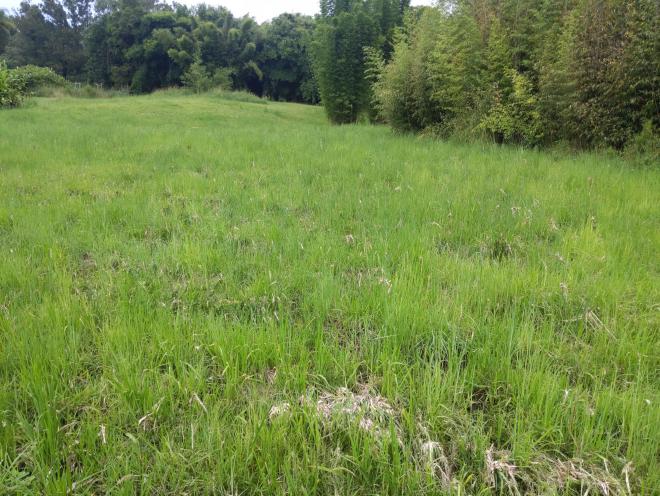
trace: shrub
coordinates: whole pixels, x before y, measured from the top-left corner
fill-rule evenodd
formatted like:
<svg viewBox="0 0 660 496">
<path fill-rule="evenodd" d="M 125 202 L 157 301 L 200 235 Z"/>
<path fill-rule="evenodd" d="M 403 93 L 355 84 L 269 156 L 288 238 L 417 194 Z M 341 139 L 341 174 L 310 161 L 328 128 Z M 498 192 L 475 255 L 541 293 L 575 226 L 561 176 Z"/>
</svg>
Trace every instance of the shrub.
<svg viewBox="0 0 660 496">
<path fill-rule="evenodd" d="M 67 83 L 65 79 L 49 68 L 30 65 L 23 66 L 12 69 L 8 69 L 4 62 L 0 62 L 0 107 L 16 107 L 20 105 L 27 96 L 31 96 L 36 94 L 40 95 L 60 89 L 63 91 L 67 88 Z"/>
<path fill-rule="evenodd" d="M 432 9 L 424 9 L 418 18 L 409 16 L 406 20 L 405 31 L 397 37 L 391 62 L 379 70 L 380 74 L 374 86 L 375 99 L 381 117 L 399 131 L 419 131 L 442 124 L 445 120 L 442 103 L 434 97 L 434 82 L 432 66 L 433 53 L 443 28 L 443 19 L 439 11 Z"/>
<path fill-rule="evenodd" d="M 232 78 L 233 70 L 229 68 L 218 68 L 214 73 L 212 79 L 212 87 L 228 91 L 232 89 Z"/>
<path fill-rule="evenodd" d="M 25 85 L 23 79 L 14 75 L 12 71 L 8 70 L 5 62 L 0 60 L 0 108 L 16 107 L 21 104 L 25 96 Z"/>
<path fill-rule="evenodd" d="M 509 94 L 496 93 L 495 102 L 490 111 L 482 121 L 480 127 L 499 143 L 512 143 L 533 146 L 539 143 L 543 136 L 543 132 L 537 99 L 533 94 L 531 84 L 527 78 L 513 69 L 507 69 L 506 76 L 511 80 L 511 90 Z"/>
<path fill-rule="evenodd" d="M 185 87 L 190 89 L 197 93 L 202 93 L 211 89 L 212 85 L 212 81 L 207 72 L 206 67 L 202 64 L 200 59 L 198 58 L 183 75 L 181 79 Z"/>
<path fill-rule="evenodd" d="M 645 121 L 641 132 L 634 136 L 627 145 L 625 151 L 625 155 L 628 159 L 637 164 L 643 166 L 658 166 L 660 163 L 660 134 L 659 129 L 655 128 L 651 120 Z"/>
<path fill-rule="evenodd" d="M 28 93 L 32 93 L 42 87 L 64 87 L 68 84 L 65 79 L 50 68 L 31 65 L 26 65 L 10 70 L 12 77 L 17 78 L 23 81 L 25 91 Z"/>
<path fill-rule="evenodd" d="M 427 134 L 445 136 L 455 133 L 457 129 L 474 129 L 475 110 L 482 100 L 481 80 L 482 76 L 483 42 L 476 23 L 461 10 L 449 15 L 437 9 L 424 8 L 417 14 L 408 16 L 403 31 L 397 36 L 392 59 L 381 71 L 374 85 L 375 99 L 382 118 L 396 129 L 403 131 L 423 131 Z"/>
</svg>

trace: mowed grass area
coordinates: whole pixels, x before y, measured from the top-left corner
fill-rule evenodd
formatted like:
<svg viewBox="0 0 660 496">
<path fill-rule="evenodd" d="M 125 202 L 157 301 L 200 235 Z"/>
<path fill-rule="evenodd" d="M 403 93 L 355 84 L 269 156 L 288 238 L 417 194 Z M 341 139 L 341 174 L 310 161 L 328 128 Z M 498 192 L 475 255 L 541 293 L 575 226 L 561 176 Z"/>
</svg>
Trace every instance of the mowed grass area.
<svg viewBox="0 0 660 496">
<path fill-rule="evenodd" d="M 660 171 L 638 169 L 603 155 L 570 156 L 483 145 L 465 145 L 394 135 L 385 126 L 329 126 L 320 108 L 165 93 L 103 100 L 40 99 L 23 109 L 0 112 L 0 494 L 374 494 L 657 494 L 660 490 L 659 257 Z"/>
</svg>

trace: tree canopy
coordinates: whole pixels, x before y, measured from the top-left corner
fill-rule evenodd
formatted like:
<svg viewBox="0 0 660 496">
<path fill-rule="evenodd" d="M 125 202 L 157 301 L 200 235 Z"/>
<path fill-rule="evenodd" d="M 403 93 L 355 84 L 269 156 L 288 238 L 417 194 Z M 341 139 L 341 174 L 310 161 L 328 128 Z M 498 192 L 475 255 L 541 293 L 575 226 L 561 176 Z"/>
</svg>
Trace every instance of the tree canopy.
<svg viewBox="0 0 660 496">
<path fill-rule="evenodd" d="M 97 1 L 93 9 L 91 0 L 44 0 L 37 4 L 23 3 L 13 17 L 4 14 L 0 19 L 0 51 L 11 67 L 31 64 L 51 68 L 71 80 L 102 84 L 108 87 L 128 88 L 135 93 L 149 92 L 159 88 L 186 84 L 192 71 L 207 79 L 211 85 L 244 90 L 277 99 L 314 103 L 319 101 L 309 53 L 315 22 L 313 18 L 297 15 L 285 14 L 262 26 L 249 17 L 236 18 L 227 8 L 202 5 L 191 7 L 178 4 L 163 4 L 150 0 L 125 0 Z"/>
</svg>

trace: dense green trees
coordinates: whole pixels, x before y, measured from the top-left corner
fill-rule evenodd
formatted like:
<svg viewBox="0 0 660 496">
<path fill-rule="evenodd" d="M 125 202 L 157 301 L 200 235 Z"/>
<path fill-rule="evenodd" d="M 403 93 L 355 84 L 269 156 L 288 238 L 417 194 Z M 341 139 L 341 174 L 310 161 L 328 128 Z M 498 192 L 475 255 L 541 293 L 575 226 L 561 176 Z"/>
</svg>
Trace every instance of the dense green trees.
<svg viewBox="0 0 660 496">
<path fill-rule="evenodd" d="M 657 135 L 660 111 L 660 55 L 657 2 L 649 0 L 456 0 L 442 3 L 435 9 L 422 9 L 410 16 L 396 44 L 392 61 L 384 67 L 375 84 L 376 102 L 382 117 L 396 128 L 405 131 L 431 129 L 443 133 L 484 134 L 497 141 L 533 145 L 564 141 L 580 147 L 608 146 L 621 149 L 649 120 Z"/>
<path fill-rule="evenodd" d="M 362 118 L 388 123 L 400 131 L 489 138 L 495 141 L 533 146 L 565 142 L 578 147 L 621 147 L 657 139 L 660 122 L 660 10 L 656 0 L 440 0 L 435 7 L 411 8 L 408 0 L 320 0 L 320 15 L 315 18 L 286 14 L 260 26 L 251 17 L 235 18 L 227 8 L 159 3 L 155 0 L 98 0 L 92 10 L 92 0 L 42 0 L 40 4 L 24 2 L 12 18 L 0 11 L 0 56 L 12 66 L 32 64 L 51 68 L 69 79 L 125 88 L 137 93 L 182 84 L 200 92 L 212 87 L 247 90 L 279 101 L 322 102 L 331 121 L 346 124 Z"/>
<path fill-rule="evenodd" d="M 263 94 L 275 100 L 283 100 L 315 103 L 319 100 L 318 91 L 312 69 L 310 54 L 311 43 L 315 26 L 314 18 L 298 15 L 282 14 L 270 23 L 265 25 L 262 49 L 259 56 L 259 65 L 262 69 L 264 74 L 263 85 Z"/>
<path fill-rule="evenodd" d="M 178 51 L 190 36 L 191 24 L 187 8 L 167 9 L 156 8 L 151 0 L 119 0 L 108 5 L 86 32 L 85 48 L 88 55 L 87 70 L 88 77 L 92 80 L 109 86 L 128 87 L 135 92 L 147 92 L 162 87 L 179 84 L 181 77 L 192 61 L 192 53 L 186 57 L 178 56 Z M 187 44 L 192 48 L 192 40 Z"/>
<path fill-rule="evenodd" d="M 372 107 L 372 86 L 365 74 L 367 67 L 367 53 L 364 49 L 373 48 L 379 50 L 386 56 L 391 52 L 395 28 L 401 25 L 409 0 L 321 0 L 321 17 L 317 26 L 313 48 L 315 70 L 322 102 L 330 119 L 334 122 L 341 123 L 353 122 L 362 114 L 370 114 Z"/>
<path fill-rule="evenodd" d="M 82 33 L 91 20 L 91 0 L 43 0 L 42 4 L 36 5 L 25 2 L 21 3 L 18 15 L 14 17 L 15 32 L 6 48 L 7 57 L 12 65 L 23 65 L 30 64 L 50 67 L 66 77 L 81 77 L 85 61 L 85 56 L 82 45 Z"/>
<path fill-rule="evenodd" d="M 408 131 L 419 131 L 432 125 L 442 123 L 445 119 L 444 113 L 448 110 L 440 107 L 433 97 L 433 77 L 442 77 L 442 73 L 431 74 L 429 61 L 433 54 L 433 49 L 442 33 L 442 25 L 439 12 L 431 9 L 426 9 L 418 16 L 407 15 L 406 28 L 400 35 L 394 49 L 394 62 L 386 65 L 380 75 L 374 76 L 375 105 L 385 121 L 391 123 L 396 129 Z M 438 86 L 450 91 L 450 86 L 442 84 Z M 413 25 L 424 26 L 419 29 L 410 29 Z"/>
<path fill-rule="evenodd" d="M 571 27 L 567 57 L 559 77 L 569 78 L 572 84 L 568 96 L 567 118 L 569 125 L 565 137 L 585 146 L 602 144 L 620 148 L 641 128 L 645 120 L 655 119 L 657 126 L 660 109 L 660 57 L 658 16 L 660 11 L 657 3 L 653 0 L 620 1 L 616 0 L 583 0 L 571 14 L 570 19 Z"/>
<path fill-rule="evenodd" d="M 184 84 L 199 89 L 210 86 L 248 90 L 254 93 L 280 99 L 314 103 L 318 101 L 318 93 L 312 72 L 309 51 L 315 23 L 311 17 L 284 15 L 260 27 L 251 17 L 235 18 L 227 8 L 202 5 L 192 8 L 177 4 L 162 4 L 152 0 L 127 0 L 97 1 L 93 12 L 91 0 L 43 0 L 37 4 L 23 3 L 12 20 L 4 14 L 0 19 L 0 50 L 11 66 L 30 64 L 50 67 L 71 80 L 102 84 L 106 86 L 128 88 L 134 93 L 148 92 L 159 88 Z"/>
<path fill-rule="evenodd" d="M 0 54 L 4 51 L 13 33 L 15 28 L 13 23 L 5 13 L 4 11 L 0 10 Z"/>
</svg>

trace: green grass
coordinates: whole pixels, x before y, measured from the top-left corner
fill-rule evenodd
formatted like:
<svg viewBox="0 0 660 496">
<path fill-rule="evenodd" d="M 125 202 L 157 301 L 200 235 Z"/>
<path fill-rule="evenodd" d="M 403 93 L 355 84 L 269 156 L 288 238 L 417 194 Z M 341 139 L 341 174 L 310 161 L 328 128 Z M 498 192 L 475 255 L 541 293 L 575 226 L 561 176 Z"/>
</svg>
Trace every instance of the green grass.
<svg viewBox="0 0 660 496">
<path fill-rule="evenodd" d="M 571 156 L 481 145 L 461 145 L 393 135 L 385 126 L 328 126 L 321 108 L 181 95 L 177 92 L 100 100 L 40 99 L 23 109 L 0 112 L 0 489 L 3 494 L 443 494 L 608 494 L 657 494 L 660 489 L 659 299 L 660 179 L 658 169 L 639 170 L 603 154 Z"/>
</svg>

